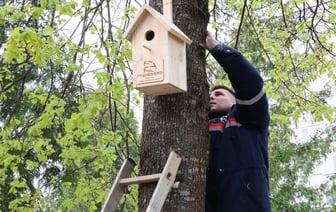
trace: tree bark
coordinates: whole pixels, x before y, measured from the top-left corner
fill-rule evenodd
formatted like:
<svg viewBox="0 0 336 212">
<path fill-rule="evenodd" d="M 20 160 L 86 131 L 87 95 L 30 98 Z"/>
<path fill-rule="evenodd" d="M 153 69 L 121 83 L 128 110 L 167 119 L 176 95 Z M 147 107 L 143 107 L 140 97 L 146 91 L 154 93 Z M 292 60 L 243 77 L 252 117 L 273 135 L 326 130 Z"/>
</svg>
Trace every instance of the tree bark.
<svg viewBox="0 0 336 212">
<path fill-rule="evenodd" d="M 173 3 L 173 14 L 174 24 L 178 26 L 188 37 L 192 39 L 193 43 L 187 47 L 187 77 L 188 91 L 185 93 L 166 95 L 157 97 L 145 95 L 144 100 L 144 107 L 142 133 L 142 140 L 140 154 L 140 175 L 147 175 L 162 172 L 164 166 L 170 152 L 174 150 L 178 152 L 182 157 L 182 162 L 178 171 L 176 181 L 180 182 L 179 188 L 171 190 L 166 200 L 162 211 L 204 211 L 206 168 L 208 161 L 209 136 L 208 131 L 208 94 L 209 86 L 206 79 L 206 74 L 205 67 L 206 61 L 204 43 L 205 43 L 206 31 L 209 17 L 208 12 L 208 1 L 204 0 L 175 0 Z M 145 211 L 148 205 L 156 185 L 156 183 L 140 184 L 139 191 L 139 211 Z M 153 8 L 162 13 L 162 0 L 152 0 L 148 2 Z"/>
</svg>

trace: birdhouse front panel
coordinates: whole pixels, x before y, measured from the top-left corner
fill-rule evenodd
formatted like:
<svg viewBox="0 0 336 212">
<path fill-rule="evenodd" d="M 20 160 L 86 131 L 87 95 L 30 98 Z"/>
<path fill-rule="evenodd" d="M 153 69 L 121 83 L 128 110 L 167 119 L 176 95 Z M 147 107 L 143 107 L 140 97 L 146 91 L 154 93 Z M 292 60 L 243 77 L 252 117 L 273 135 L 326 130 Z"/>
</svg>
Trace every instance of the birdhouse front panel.
<svg viewBox="0 0 336 212">
<path fill-rule="evenodd" d="M 161 14 L 158 13 L 148 6 L 144 6 L 137 18 L 126 33 L 126 38 L 132 41 L 133 70 L 133 81 L 134 87 L 148 95 L 162 95 L 174 93 L 185 92 L 187 88 L 186 83 L 186 58 L 185 54 L 187 37 L 174 25 L 170 21 L 163 18 Z"/>
<path fill-rule="evenodd" d="M 166 40 L 167 33 L 162 30 L 158 21 L 154 19 L 150 16 L 146 16 L 143 20 L 141 25 L 138 26 L 134 33 L 136 35 L 132 38 L 133 50 L 132 52 L 133 56 L 133 79 L 134 87 L 138 89 L 140 87 L 146 87 L 150 84 L 159 84 L 165 81 L 164 73 L 164 56 L 165 52 L 163 51 L 162 46 L 167 45 L 164 41 Z"/>
</svg>

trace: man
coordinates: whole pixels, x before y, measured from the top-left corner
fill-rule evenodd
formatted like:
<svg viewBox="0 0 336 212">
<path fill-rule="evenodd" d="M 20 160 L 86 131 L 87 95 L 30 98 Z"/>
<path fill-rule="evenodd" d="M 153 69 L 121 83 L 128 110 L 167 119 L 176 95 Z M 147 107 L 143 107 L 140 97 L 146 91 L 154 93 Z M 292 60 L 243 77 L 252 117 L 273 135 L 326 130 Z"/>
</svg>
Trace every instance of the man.
<svg viewBox="0 0 336 212">
<path fill-rule="evenodd" d="M 206 42 L 206 47 L 223 68 L 228 75 L 230 81 L 235 92 L 224 86 L 215 86 L 210 91 L 210 98 L 209 102 L 210 114 L 209 130 L 211 136 L 209 164 L 207 175 L 206 204 L 206 212 L 258 212 L 271 211 L 269 196 L 268 163 L 268 135 L 269 115 L 267 98 L 263 88 L 263 80 L 255 68 L 246 59 L 243 55 L 236 50 L 219 43 L 215 38 L 213 34 L 208 32 Z"/>
</svg>

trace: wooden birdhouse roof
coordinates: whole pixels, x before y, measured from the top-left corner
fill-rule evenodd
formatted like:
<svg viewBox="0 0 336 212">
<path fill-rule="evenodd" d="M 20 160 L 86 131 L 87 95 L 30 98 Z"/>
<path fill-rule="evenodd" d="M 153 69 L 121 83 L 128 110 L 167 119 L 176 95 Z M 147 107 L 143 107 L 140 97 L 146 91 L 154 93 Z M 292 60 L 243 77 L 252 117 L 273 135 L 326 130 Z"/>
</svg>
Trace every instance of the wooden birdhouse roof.
<svg viewBox="0 0 336 212">
<path fill-rule="evenodd" d="M 176 25 L 172 23 L 172 21 L 167 18 L 163 15 L 151 7 L 145 4 L 144 4 L 140 11 L 138 13 L 135 18 L 129 26 L 127 30 L 124 34 L 124 37 L 131 42 L 133 34 L 139 24 L 142 24 L 143 20 L 149 15 L 156 19 L 157 21 L 161 23 L 162 27 L 164 28 L 170 33 L 184 41 L 188 44 L 192 44 L 192 40 L 185 35 Z"/>
</svg>

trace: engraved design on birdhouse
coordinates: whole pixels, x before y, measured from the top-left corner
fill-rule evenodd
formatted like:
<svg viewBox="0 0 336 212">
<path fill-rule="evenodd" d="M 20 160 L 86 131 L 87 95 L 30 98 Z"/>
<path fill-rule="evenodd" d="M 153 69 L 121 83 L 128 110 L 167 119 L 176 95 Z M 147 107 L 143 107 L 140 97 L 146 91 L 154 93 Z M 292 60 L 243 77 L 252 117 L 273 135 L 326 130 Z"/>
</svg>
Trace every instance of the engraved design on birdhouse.
<svg viewBox="0 0 336 212">
<path fill-rule="evenodd" d="M 155 82 L 159 82 L 164 80 L 163 64 L 163 60 L 161 59 L 154 58 L 151 60 L 145 60 L 138 62 L 138 66 L 137 68 L 138 70 L 142 70 L 142 72 L 138 73 L 137 76 L 137 80 L 138 84 L 148 83 Z"/>
<path fill-rule="evenodd" d="M 157 68 L 156 64 L 152 61 L 144 61 L 144 72 L 147 73 L 152 73 L 156 72 Z"/>
</svg>

